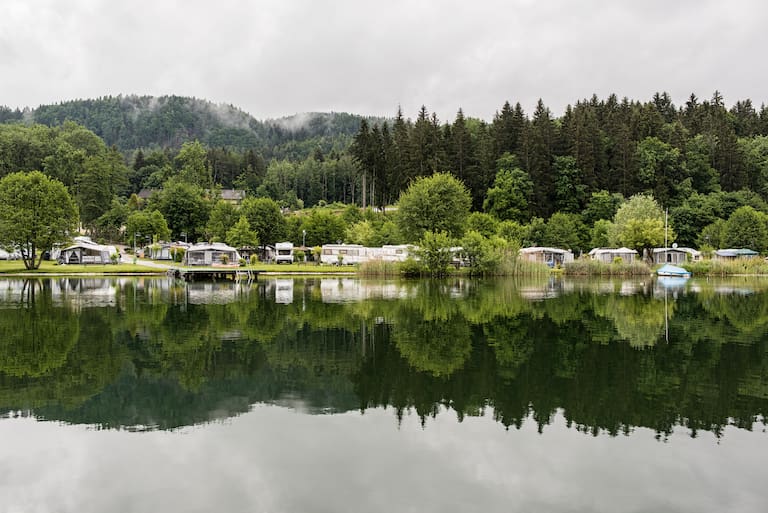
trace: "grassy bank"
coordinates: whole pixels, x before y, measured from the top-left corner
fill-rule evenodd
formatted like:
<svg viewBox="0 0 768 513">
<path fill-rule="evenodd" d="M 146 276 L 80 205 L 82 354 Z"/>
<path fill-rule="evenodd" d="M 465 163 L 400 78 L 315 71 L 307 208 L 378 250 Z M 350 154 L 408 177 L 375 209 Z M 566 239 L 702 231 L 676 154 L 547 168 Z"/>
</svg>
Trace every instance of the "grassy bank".
<svg viewBox="0 0 768 513">
<path fill-rule="evenodd" d="M 0 261 L 0 274 L 106 274 L 163 274 L 165 270 L 142 265 L 138 262 L 134 264 L 100 265 L 96 264 L 82 265 L 59 265 L 55 262 L 43 261 L 38 270 L 27 270 L 21 260 L 13 261 Z"/>
</svg>

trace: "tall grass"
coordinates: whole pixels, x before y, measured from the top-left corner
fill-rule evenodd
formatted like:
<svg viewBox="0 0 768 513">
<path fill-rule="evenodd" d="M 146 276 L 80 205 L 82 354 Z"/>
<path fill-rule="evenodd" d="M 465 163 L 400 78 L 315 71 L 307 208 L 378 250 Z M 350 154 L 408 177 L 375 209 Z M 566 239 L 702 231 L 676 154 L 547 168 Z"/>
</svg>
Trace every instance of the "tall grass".
<svg viewBox="0 0 768 513">
<path fill-rule="evenodd" d="M 357 270 L 357 273 L 362 276 L 374 276 L 385 277 L 400 276 L 401 274 L 400 265 L 395 262 L 390 262 L 378 260 L 373 260 L 360 264 Z"/>
<path fill-rule="evenodd" d="M 501 262 L 498 269 L 498 275 L 507 276 L 548 276 L 552 271 L 546 264 L 528 261 L 520 258 L 510 258 Z"/>
<path fill-rule="evenodd" d="M 749 259 L 722 260 L 718 259 L 704 260 L 696 262 L 689 262 L 681 265 L 694 275 L 705 276 L 753 275 L 764 275 L 768 274 L 768 263 L 762 258 L 752 258 Z"/>
<path fill-rule="evenodd" d="M 649 275 L 651 271 L 650 267 L 643 262 L 636 261 L 629 263 L 618 262 L 608 263 L 590 259 L 579 259 L 564 265 L 564 273 L 567 275 L 583 275 L 606 276 L 632 276 Z"/>
</svg>

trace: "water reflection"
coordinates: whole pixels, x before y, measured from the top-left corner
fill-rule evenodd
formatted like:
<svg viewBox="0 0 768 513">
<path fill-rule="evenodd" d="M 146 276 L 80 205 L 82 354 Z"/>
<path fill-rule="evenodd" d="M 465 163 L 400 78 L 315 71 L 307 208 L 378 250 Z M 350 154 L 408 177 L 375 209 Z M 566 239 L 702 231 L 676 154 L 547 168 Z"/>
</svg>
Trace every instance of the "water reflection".
<svg viewBox="0 0 768 513">
<path fill-rule="evenodd" d="M 125 429 L 169 429 L 238 416 L 259 403 L 281 404 L 320 414 L 392 407 L 398 420 L 413 411 L 425 426 L 442 411 L 451 410 L 461 419 L 486 413 L 508 428 L 533 422 L 542 432 L 559 413 L 569 427 L 589 433 L 629 434 L 637 427 L 651 428 L 663 439 L 681 425 L 694 437 L 703 429 L 719 435 L 729 425 L 751 430 L 768 407 L 768 282 L 752 278 L 712 282 L 697 280 L 671 284 L 652 279 L 603 281 L 548 279 L 539 282 L 450 280 L 444 281 L 367 281 L 335 277 L 331 278 L 260 280 L 255 283 L 187 283 L 157 278 L 20 280 L 0 281 L 0 410 L 17 415 Z"/>
</svg>

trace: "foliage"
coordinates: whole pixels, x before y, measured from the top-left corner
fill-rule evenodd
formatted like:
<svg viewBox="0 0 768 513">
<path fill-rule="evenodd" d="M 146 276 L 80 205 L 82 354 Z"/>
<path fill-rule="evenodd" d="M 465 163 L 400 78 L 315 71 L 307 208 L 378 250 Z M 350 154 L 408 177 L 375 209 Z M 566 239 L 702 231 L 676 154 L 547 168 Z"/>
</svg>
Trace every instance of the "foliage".
<svg viewBox="0 0 768 513">
<path fill-rule="evenodd" d="M 464 185 L 451 175 L 444 173 L 437 173 L 431 176 L 419 178 L 410 185 L 407 191 L 401 194 L 398 201 L 397 222 L 398 227 L 407 242 L 413 242 L 420 239 L 427 232 L 445 232 L 447 236 L 457 237 L 463 233 L 465 220 L 469 214 L 471 199 L 469 193 Z"/>
<path fill-rule="evenodd" d="M 211 242 L 221 241 L 225 241 L 227 237 L 227 233 L 236 223 L 242 217 L 238 213 L 234 205 L 226 201 L 220 200 L 214 204 L 209 216 L 205 231 L 207 237 Z"/>
<path fill-rule="evenodd" d="M 735 248 L 748 248 L 760 252 L 765 252 L 768 247 L 768 218 L 765 213 L 759 212 L 749 206 L 744 206 L 737 209 L 728 219 L 725 223 L 724 230 L 724 238 L 723 242 L 726 247 Z"/>
<path fill-rule="evenodd" d="M 255 232 L 251 229 L 250 224 L 245 216 L 240 216 L 239 219 L 231 229 L 227 231 L 226 238 L 227 244 L 235 248 L 254 247 L 258 247 L 258 238 Z"/>
<path fill-rule="evenodd" d="M 202 144 L 196 140 L 195 141 L 183 143 L 181 148 L 175 160 L 176 165 L 178 168 L 178 179 L 183 182 L 200 188 L 206 190 L 211 190 L 213 187 L 213 181 L 211 171 L 208 165 L 206 151 Z"/>
<path fill-rule="evenodd" d="M 273 244 L 284 240 L 287 236 L 287 228 L 286 221 L 277 202 L 269 198 L 253 198 L 247 197 L 243 202 L 240 208 L 240 214 L 246 216 L 248 222 L 262 244 Z"/>
<path fill-rule="evenodd" d="M 170 240 L 171 232 L 163 216 L 158 210 L 148 211 L 136 211 L 129 215 L 126 221 L 126 237 L 130 245 L 136 242 L 140 244 L 144 242 L 148 236 L 152 240 Z"/>
<path fill-rule="evenodd" d="M 644 250 L 648 250 L 654 247 L 663 247 L 665 239 L 665 233 L 664 214 L 658 204 L 650 195 L 634 195 L 628 201 L 620 206 L 615 216 L 609 236 L 612 245 L 623 246 L 636 250 L 642 255 Z M 673 230 L 668 229 L 666 241 L 671 242 L 675 239 Z"/>
<path fill-rule="evenodd" d="M 574 214 L 557 212 L 551 216 L 546 225 L 544 238 L 542 244 L 546 246 L 568 249 L 575 252 L 588 250 L 587 231 L 579 215 Z"/>
<path fill-rule="evenodd" d="M 476 231 L 469 231 L 460 241 L 463 255 L 466 257 L 471 275 L 487 276 L 497 274 L 508 274 L 514 267 L 519 249 L 519 245 L 494 235 L 487 237 Z"/>
<path fill-rule="evenodd" d="M 0 245 L 7 248 L 20 249 L 26 269 L 38 269 L 44 253 L 57 244 L 64 244 L 76 230 L 78 217 L 76 205 L 61 182 L 49 178 L 39 171 L 27 173 L 20 172 L 9 174 L 0 180 Z"/>
<path fill-rule="evenodd" d="M 432 276 L 442 276 L 447 274 L 447 268 L 452 260 L 453 256 L 451 252 L 451 240 L 447 232 L 443 231 L 439 232 L 430 231 L 426 231 L 418 243 L 418 247 L 417 254 L 421 261 L 426 271 Z"/>
<path fill-rule="evenodd" d="M 533 183 L 527 173 L 519 168 L 511 169 L 500 169 L 497 173 L 492 187 L 488 191 L 483 207 L 485 211 L 501 220 L 510 220 L 522 222 L 530 217 L 529 202 L 533 192 Z"/>
<path fill-rule="evenodd" d="M 488 214 L 480 212 L 473 212 L 468 217 L 466 223 L 466 231 L 474 231 L 479 233 L 486 237 L 491 237 L 497 233 L 499 223 L 496 218 Z"/>
<path fill-rule="evenodd" d="M 336 215 L 326 210 L 317 209 L 313 209 L 310 214 L 302 219 L 301 227 L 302 231 L 306 231 L 306 244 L 310 246 L 320 245 L 344 240 L 345 236 L 346 226 L 341 216 Z"/>
<path fill-rule="evenodd" d="M 171 237 L 175 240 L 184 240 L 184 233 L 189 241 L 197 241 L 204 235 L 205 227 L 208 221 L 210 209 L 210 202 L 204 197 L 202 189 L 194 185 L 176 180 L 171 180 L 165 184 L 164 189 L 151 198 L 148 209 L 156 209 L 163 215 L 171 232 Z"/>
</svg>

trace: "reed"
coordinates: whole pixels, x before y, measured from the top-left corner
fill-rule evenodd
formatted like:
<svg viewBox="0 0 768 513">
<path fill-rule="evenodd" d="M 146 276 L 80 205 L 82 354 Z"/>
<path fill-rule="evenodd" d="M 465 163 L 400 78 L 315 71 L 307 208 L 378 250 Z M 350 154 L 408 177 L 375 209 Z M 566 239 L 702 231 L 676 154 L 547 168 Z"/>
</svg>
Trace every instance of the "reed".
<svg viewBox="0 0 768 513">
<path fill-rule="evenodd" d="M 768 262 L 761 258 L 754 258 L 750 259 L 722 260 L 716 259 L 704 260 L 696 262 L 688 262 L 682 266 L 694 275 L 703 276 L 719 276 L 742 275 L 768 275 Z"/>
<path fill-rule="evenodd" d="M 373 260 L 360 264 L 357 270 L 357 273 L 362 276 L 376 276 L 387 277 L 398 276 L 401 274 L 400 267 L 397 262 L 390 262 L 378 260 Z"/>
<path fill-rule="evenodd" d="M 622 262 L 606 263 L 595 260 L 587 259 L 579 259 L 564 265 L 564 274 L 569 275 L 608 276 L 636 276 L 647 275 L 651 273 L 650 267 L 643 262 L 636 262 L 626 263 Z"/>
</svg>

